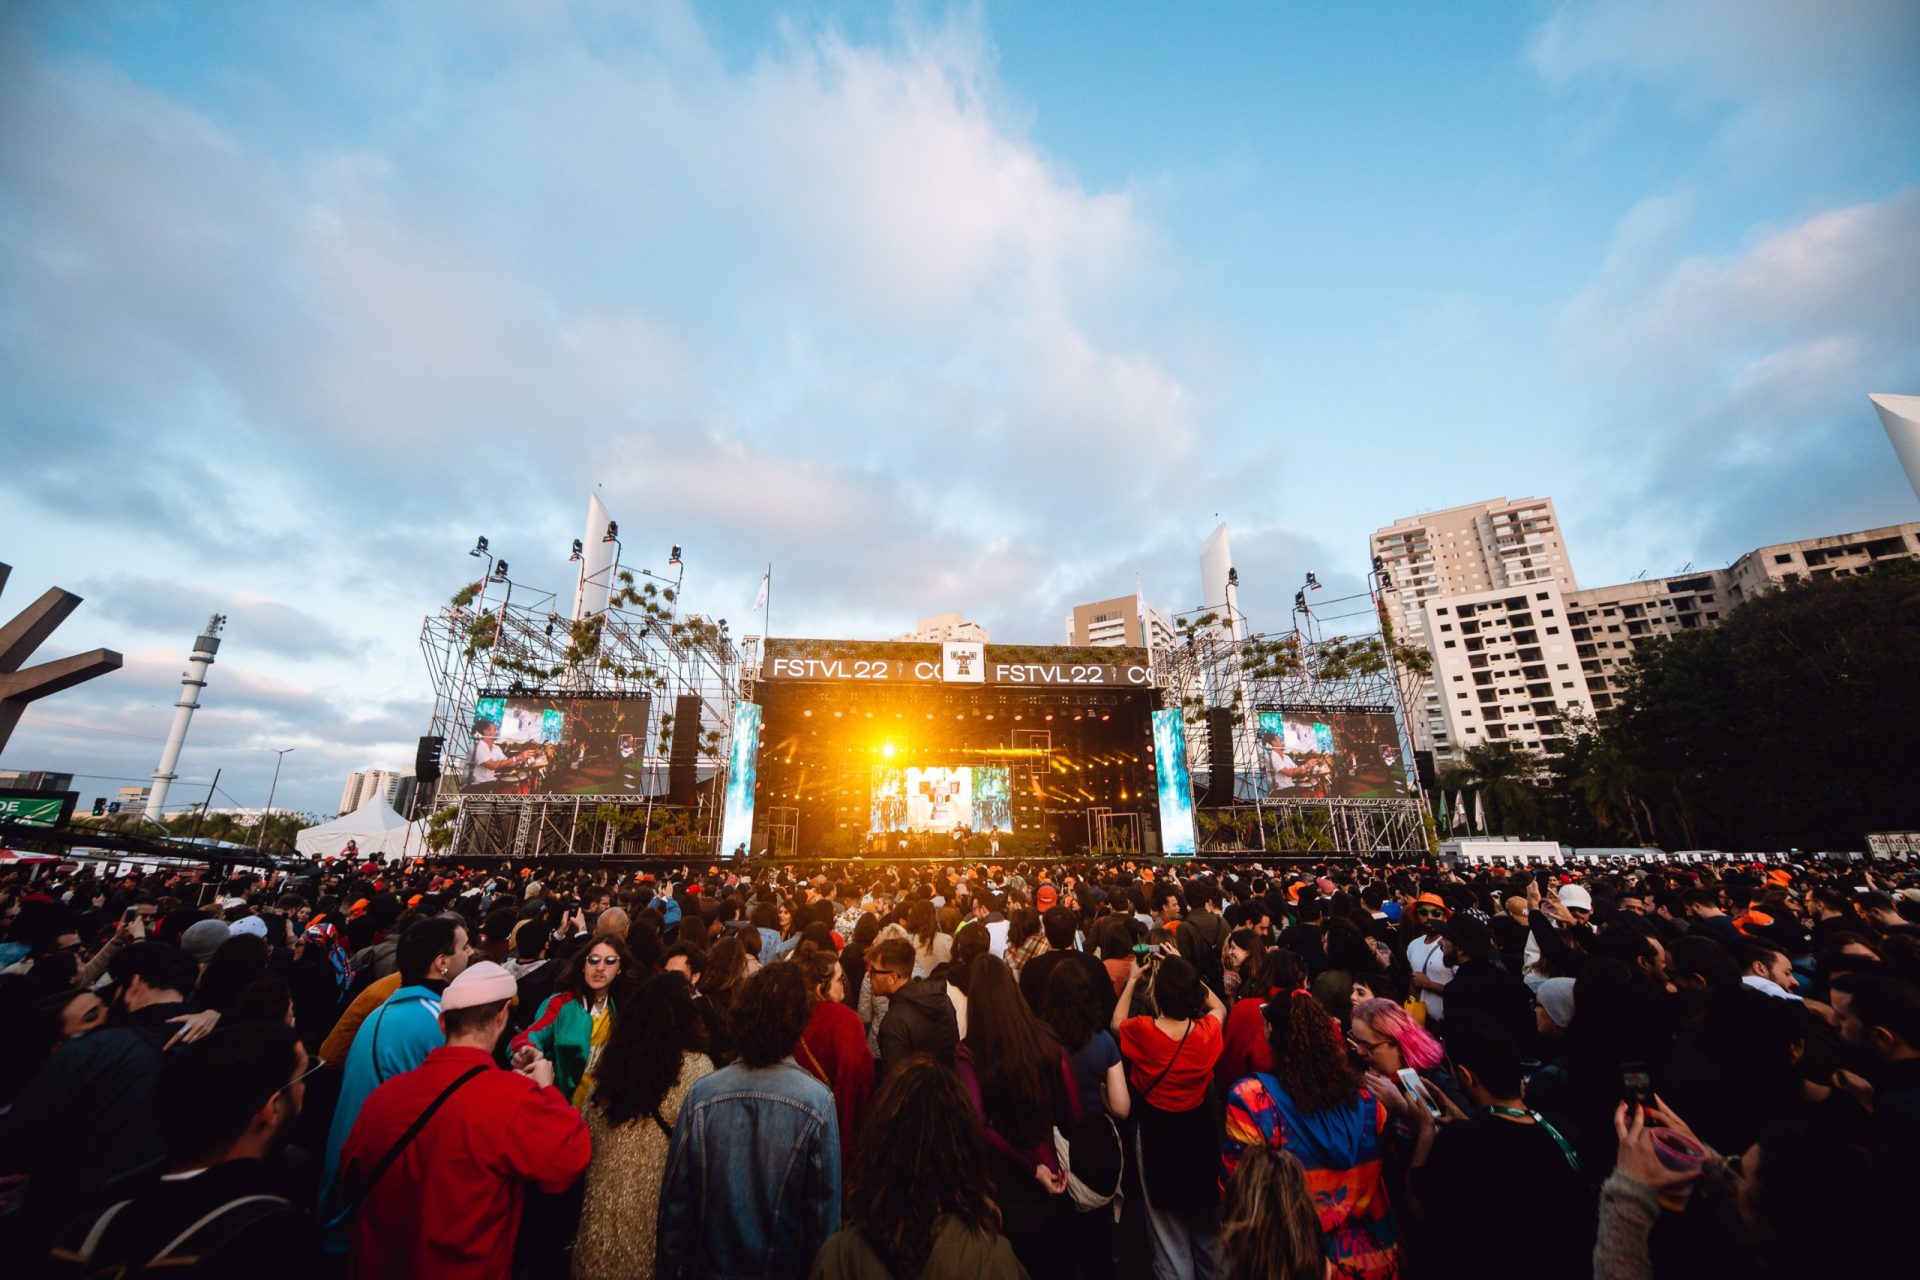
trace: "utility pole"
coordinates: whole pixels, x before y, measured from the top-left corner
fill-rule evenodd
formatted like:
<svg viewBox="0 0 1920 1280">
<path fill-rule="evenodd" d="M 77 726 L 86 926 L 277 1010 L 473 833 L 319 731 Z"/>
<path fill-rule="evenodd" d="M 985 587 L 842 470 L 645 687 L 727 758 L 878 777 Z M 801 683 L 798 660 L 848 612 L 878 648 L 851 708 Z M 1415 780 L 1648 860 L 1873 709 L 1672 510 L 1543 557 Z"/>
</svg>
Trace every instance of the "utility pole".
<svg viewBox="0 0 1920 1280">
<path fill-rule="evenodd" d="M 276 764 L 270 789 L 268 802 L 260 823 L 261 833 L 261 838 L 264 839 L 267 825 L 271 817 L 274 799 L 277 788 L 277 777 L 285 755 L 296 748 L 274 749 L 276 753 Z"/>
<path fill-rule="evenodd" d="M 200 806 L 196 814 L 192 832 L 189 837 L 189 841 L 196 841 L 201 823 L 210 807 L 211 802 L 216 790 L 221 770 L 217 769 L 210 786 L 207 798 Z"/>
</svg>

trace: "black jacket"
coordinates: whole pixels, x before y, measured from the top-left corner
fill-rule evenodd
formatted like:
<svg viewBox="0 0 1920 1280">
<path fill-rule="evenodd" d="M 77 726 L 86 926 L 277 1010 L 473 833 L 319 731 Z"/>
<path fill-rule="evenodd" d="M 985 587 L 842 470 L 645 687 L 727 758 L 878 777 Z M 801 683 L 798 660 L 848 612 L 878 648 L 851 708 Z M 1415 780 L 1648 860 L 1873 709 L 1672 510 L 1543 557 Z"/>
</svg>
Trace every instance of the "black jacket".
<svg viewBox="0 0 1920 1280">
<path fill-rule="evenodd" d="M 928 978 L 908 982 L 889 997 L 889 1009 L 878 1036 L 883 1073 L 913 1052 L 927 1052 L 943 1063 L 951 1064 L 959 1041 L 957 1018 L 944 979 Z"/>
<path fill-rule="evenodd" d="M 0 1124 L 0 1172 L 29 1174 L 27 1212 L 49 1230 L 92 1204 L 111 1180 L 159 1164 L 165 1154 L 153 1101 L 164 1045 L 180 1029 L 166 1025 L 168 1019 L 190 1011 L 184 1002 L 148 1006 L 124 1020 L 65 1042 L 48 1058 Z"/>
<path fill-rule="evenodd" d="M 1532 995 L 1523 982 L 1488 959 L 1477 958 L 1462 961 L 1443 991 L 1447 1023 L 1451 1024 L 1469 1012 L 1478 1011 L 1486 1014 L 1513 1038 L 1515 1046 L 1523 1057 L 1529 1056 L 1537 1033 L 1532 1011 Z"/>
</svg>

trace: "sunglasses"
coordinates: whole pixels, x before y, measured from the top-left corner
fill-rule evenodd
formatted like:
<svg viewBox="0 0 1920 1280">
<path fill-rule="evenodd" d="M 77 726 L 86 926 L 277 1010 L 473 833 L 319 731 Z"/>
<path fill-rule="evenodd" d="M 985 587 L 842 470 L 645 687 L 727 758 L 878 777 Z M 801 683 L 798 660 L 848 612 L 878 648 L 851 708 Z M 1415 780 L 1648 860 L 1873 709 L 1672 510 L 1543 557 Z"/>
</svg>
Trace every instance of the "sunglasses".
<svg viewBox="0 0 1920 1280">
<path fill-rule="evenodd" d="M 619 957 L 603 957 L 591 956 L 586 958 L 586 964 L 593 966 L 617 966 L 621 963 Z"/>
<path fill-rule="evenodd" d="M 323 1057 L 316 1056 L 311 1059 L 309 1068 L 275 1092 L 283 1092 L 305 1081 L 328 1065 L 327 1060 Z"/>
<path fill-rule="evenodd" d="M 1445 913 L 1443 909 L 1430 907 L 1418 909 L 1415 913 L 1417 917 L 1426 918 L 1430 918 L 1443 917 Z"/>
</svg>

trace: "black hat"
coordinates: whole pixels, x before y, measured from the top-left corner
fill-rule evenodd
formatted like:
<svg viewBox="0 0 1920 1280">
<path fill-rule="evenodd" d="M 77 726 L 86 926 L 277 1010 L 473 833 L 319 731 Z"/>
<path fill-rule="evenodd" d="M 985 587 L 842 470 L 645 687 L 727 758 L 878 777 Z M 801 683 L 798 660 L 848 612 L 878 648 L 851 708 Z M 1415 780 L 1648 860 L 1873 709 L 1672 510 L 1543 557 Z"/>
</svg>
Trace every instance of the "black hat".
<svg viewBox="0 0 1920 1280">
<path fill-rule="evenodd" d="M 1470 915 L 1462 913 L 1454 916 L 1442 927 L 1441 936 L 1454 942 L 1455 946 L 1477 956 L 1488 956 L 1495 950 L 1491 930 L 1486 924 Z"/>
</svg>

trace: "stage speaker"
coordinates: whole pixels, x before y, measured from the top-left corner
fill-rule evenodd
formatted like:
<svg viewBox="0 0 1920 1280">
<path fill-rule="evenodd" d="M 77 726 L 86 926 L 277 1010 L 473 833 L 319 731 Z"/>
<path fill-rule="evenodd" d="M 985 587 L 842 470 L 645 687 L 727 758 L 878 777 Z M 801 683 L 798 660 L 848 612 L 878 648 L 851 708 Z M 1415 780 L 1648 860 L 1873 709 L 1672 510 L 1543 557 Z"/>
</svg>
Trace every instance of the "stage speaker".
<svg viewBox="0 0 1920 1280">
<path fill-rule="evenodd" d="M 672 803 L 691 806 L 697 799 L 697 758 L 701 726 L 702 700 L 698 695 L 682 695 L 676 698 L 669 761 L 669 798 Z"/>
<path fill-rule="evenodd" d="M 417 748 L 414 775 L 421 787 L 425 788 L 440 777 L 444 738 L 439 736 L 424 736 L 419 739 Z"/>
<path fill-rule="evenodd" d="M 1417 776 L 1424 791 L 1431 793 L 1437 789 L 1437 774 L 1434 751 L 1415 750 L 1414 755 Z"/>
<path fill-rule="evenodd" d="M 1210 776 L 1205 804 L 1210 807 L 1225 807 L 1234 803 L 1235 781 L 1233 714 L 1231 708 L 1210 708 L 1208 714 Z"/>
</svg>

